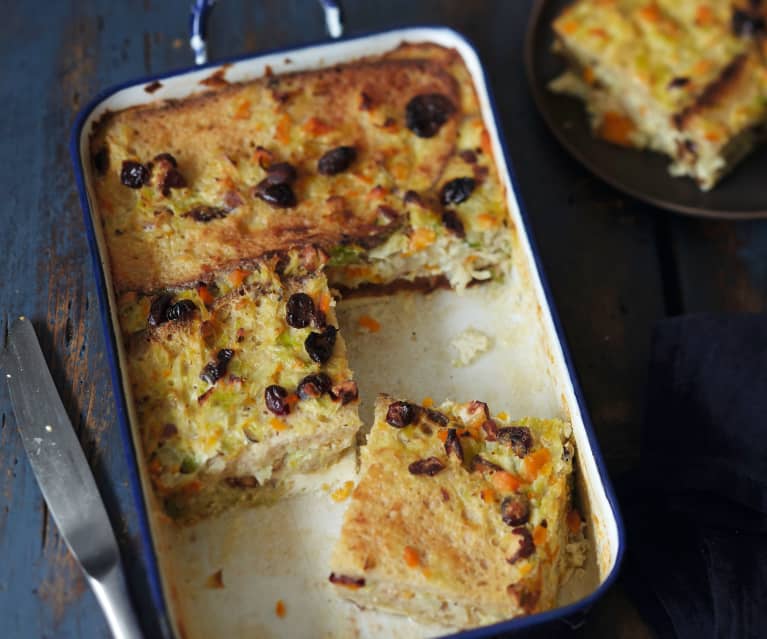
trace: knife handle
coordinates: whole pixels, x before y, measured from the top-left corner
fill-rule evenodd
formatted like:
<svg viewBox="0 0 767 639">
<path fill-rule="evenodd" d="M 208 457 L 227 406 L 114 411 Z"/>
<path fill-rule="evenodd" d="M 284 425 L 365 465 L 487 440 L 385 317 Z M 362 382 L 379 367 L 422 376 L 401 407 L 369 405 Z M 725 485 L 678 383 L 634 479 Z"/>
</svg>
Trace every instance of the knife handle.
<svg viewBox="0 0 767 639">
<path fill-rule="evenodd" d="M 86 575 L 89 583 L 107 619 L 109 627 L 115 639 L 143 639 L 143 634 L 133 609 L 129 596 L 121 564 L 119 560 L 98 577 Z"/>
</svg>

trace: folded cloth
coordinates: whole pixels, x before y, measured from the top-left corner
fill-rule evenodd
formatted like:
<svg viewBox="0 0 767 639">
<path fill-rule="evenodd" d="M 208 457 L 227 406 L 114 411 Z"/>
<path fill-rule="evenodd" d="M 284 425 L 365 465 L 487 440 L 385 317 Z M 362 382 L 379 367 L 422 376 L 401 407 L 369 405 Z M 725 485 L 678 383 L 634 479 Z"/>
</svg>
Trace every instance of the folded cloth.
<svg viewBox="0 0 767 639">
<path fill-rule="evenodd" d="M 627 533 L 627 552 L 623 572 L 624 584 L 659 638 L 767 637 L 767 315 L 696 315 L 665 320 L 657 326 L 653 339 L 646 411 L 642 435 L 640 469 L 619 483 L 619 492 Z"/>
</svg>

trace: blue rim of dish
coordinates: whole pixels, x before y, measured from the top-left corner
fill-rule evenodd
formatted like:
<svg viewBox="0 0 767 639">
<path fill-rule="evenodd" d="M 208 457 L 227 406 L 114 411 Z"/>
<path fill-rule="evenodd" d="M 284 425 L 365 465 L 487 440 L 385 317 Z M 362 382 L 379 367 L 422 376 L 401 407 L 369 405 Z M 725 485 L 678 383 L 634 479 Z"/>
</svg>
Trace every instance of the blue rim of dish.
<svg viewBox="0 0 767 639">
<path fill-rule="evenodd" d="M 625 531 L 618 504 L 590 418 L 561 323 L 533 234 L 528 213 L 521 198 L 516 176 L 498 115 L 497 104 L 476 48 L 469 38 L 454 29 L 439 25 L 422 25 L 414 24 L 345 36 L 329 42 L 325 39 L 293 47 L 281 47 L 256 53 L 244 54 L 118 84 L 97 94 L 77 115 L 70 139 L 70 150 L 96 282 L 103 331 L 106 338 L 107 358 L 115 398 L 122 441 L 129 464 L 129 477 L 137 513 L 142 549 L 148 560 L 151 595 L 165 632 L 170 626 L 165 599 L 162 590 L 157 558 L 149 527 L 147 507 L 142 490 L 127 409 L 117 351 L 117 335 L 111 321 L 106 283 L 88 197 L 80 151 L 80 141 L 86 120 L 103 101 L 122 90 L 229 64 L 251 60 L 269 55 L 296 53 L 308 48 L 321 47 L 329 48 L 341 43 L 410 30 L 429 30 L 444 33 L 464 42 L 478 61 L 513 192 L 516 200 L 539 279 L 565 362 L 591 451 L 617 530 L 616 558 L 611 571 L 592 593 L 566 606 L 448 635 L 454 639 L 478 639 L 529 628 L 558 620 L 566 621 L 568 617 L 587 610 L 607 591 L 617 577 L 625 549 Z"/>
</svg>

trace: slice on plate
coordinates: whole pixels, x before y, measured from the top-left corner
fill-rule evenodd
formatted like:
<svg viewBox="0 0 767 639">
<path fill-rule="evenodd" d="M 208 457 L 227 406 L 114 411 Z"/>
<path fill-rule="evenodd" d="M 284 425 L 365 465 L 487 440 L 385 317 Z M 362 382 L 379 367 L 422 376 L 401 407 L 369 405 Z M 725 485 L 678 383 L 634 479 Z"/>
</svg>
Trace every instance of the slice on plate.
<svg viewBox="0 0 767 639">
<path fill-rule="evenodd" d="M 472 627 L 546 609 L 555 605 L 559 584 L 567 572 L 565 547 L 569 536 L 566 520 L 570 507 L 572 456 L 569 425 L 561 421 L 530 418 L 513 421 L 491 417 L 486 404 L 477 401 L 464 404 L 446 403 L 436 410 L 379 395 L 373 428 L 362 452 L 360 479 L 346 512 L 340 538 L 333 555 L 330 579 L 341 595 L 364 607 L 379 608 L 450 626 Z"/>
<path fill-rule="evenodd" d="M 659 151 L 673 158 L 670 173 L 693 178 L 706 191 L 749 152 L 761 138 L 767 113 L 767 68 L 761 48 L 765 17 L 755 3 L 726 1 L 703 3 L 693 0 L 617 0 L 611 3 L 600 0 L 576 0 L 553 22 L 558 49 L 567 59 L 571 69 L 552 83 L 552 89 L 581 97 L 586 102 L 595 133 L 611 142 Z"/>
<path fill-rule="evenodd" d="M 124 295 L 119 299 L 120 319 L 126 345 L 130 382 L 147 462 L 156 491 L 171 516 L 186 521 L 208 515 L 239 501 L 260 502 L 290 491 L 296 474 L 318 470 L 333 462 L 352 445 L 360 423 L 357 413 L 357 388 L 347 364 L 343 340 L 337 330 L 334 303 L 321 270 L 322 254 L 309 249 L 224 271 L 192 288 L 161 291 L 151 296 Z"/>
</svg>

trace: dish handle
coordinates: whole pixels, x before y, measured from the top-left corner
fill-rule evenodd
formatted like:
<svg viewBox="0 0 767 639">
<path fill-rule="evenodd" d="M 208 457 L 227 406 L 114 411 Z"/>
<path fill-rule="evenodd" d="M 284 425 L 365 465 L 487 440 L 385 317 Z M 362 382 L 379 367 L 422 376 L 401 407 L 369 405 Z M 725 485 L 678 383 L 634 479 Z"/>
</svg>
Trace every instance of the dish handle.
<svg viewBox="0 0 767 639">
<path fill-rule="evenodd" d="M 208 63 L 207 38 L 207 24 L 210 14 L 216 3 L 216 0 L 193 0 L 191 8 L 190 23 L 190 46 L 194 55 L 194 61 L 196 65 L 202 65 Z M 335 0 L 318 0 L 323 10 L 327 33 L 333 39 L 338 39 L 343 33 L 343 24 L 340 3 Z"/>
</svg>

